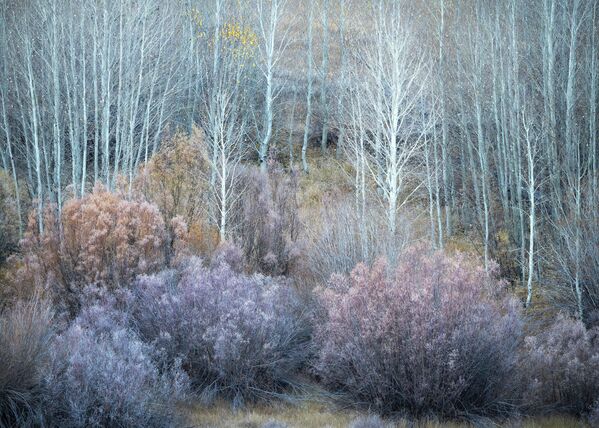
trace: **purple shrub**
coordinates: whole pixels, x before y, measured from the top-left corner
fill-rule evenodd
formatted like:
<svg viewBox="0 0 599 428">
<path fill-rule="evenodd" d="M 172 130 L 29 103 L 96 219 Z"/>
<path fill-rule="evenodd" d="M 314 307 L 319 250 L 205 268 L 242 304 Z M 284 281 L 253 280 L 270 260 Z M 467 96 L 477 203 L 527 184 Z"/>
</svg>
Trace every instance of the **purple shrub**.
<svg viewBox="0 0 599 428">
<path fill-rule="evenodd" d="M 216 267 L 222 264 L 227 264 L 235 273 L 241 273 L 244 269 L 244 265 L 245 263 L 243 253 L 239 247 L 229 242 L 225 241 L 218 246 L 212 256 L 210 263 L 212 267 Z"/>
<path fill-rule="evenodd" d="M 144 276 L 139 278 L 134 290 L 133 316 L 136 327 L 145 341 L 153 344 L 158 360 L 164 363 L 179 357 L 197 390 L 207 399 L 219 396 L 231 399 L 240 406 L 245 399 L 264 398 L 278 393 L 291 384 L 297 371 L 305 361 L 308 350 L 309 333 L 305 324 L 300 300 L 286 282 L 258 275 L 248 276 L 234 272 L 227 263 L 218 263 L 206 268 L 198 258 L 192 258 L 183 263 L 178 272 L 171 271 L 152 276 Z"/>
<path fill-rule="evenodd" d="M 183 399 L 189 385 L 187 377 L 175 361 L 168 370 L 160 370 L 152 359 L 151 347 L 140 340 L 135 333 L 119 324 L 121 317 L 117 314 L 110 315 L 113 310 L 110 305 L 95 304 L 84 309 L 80 317 L 64 332 L 57 337 L 51 347 L 51 363 L 45 378 L 47 393 L 44 407 L 47 421 L 53 425 L 64 427 L 95 426 L 142 426 L 153 427 L 171 426 L 177 423 L 175 408 L 177 400 Z"/>
<path fill-rule="evenodd" d="M 97 334 L 107 334 L 118 328 L 128 328 L 130 319 L 129 310 L 129 306 L 133 295 L 130 289 L 122 289 L 110 290 L 104 287 L 94 285 L 90 285 L 83 288 L 78 297 L 78 303 L 81 310 L 75 322 L 84 329 L 91 329 Z"/>
<path fill-rule="evenodd" d="M 522 373 L 521 381 L 524 394 L 524 403 L 532 412 L 568 412 L 578 415 L 589 412 L 599 396 L 599 328 L 586 329 L 582 322 L 560 316 L 550 327 L 537 335 L 526 338 L 520 365 Z"/>
<path fill-rule="evenodd" d="M 47 358 L 47 346 L 51 336 L 51 324 L 52 314 L 48 305 L 38 300 L 34 300 L 27 302 L 20 302 L 0 313 L 0 427 L 23 426 L 39 424 L 41 415 L 41 402 L 44 392 L 42 382 L 43 371 Z"/>
<path fill-rule="evenodd" d="M 286 275 L 291 271 L 300 254 L 298 239 L 300 231 L 299 208 L 297 199 L 298 185 L 296 173 L 286 174 L 279 168 L 273 168 L 268 175 L 261 172 L 255 168 L 248 168 L 243 172 L 244 176 L 241 181 L 244 187 L 240 191 L 241 197 L 233 212 L 233 221 L 236 225 L 236 234 L 246 260 L 251 270 L 270 275 Z"/>
<path fill-rule="evenodd" d="M 316 324 L 315 345 L 320 351 L 316 371 L 326 385 L 334 390 L 340 390 L 356 403 L 363 403 L 385 414 L 403 412 L 418 416 L 434 412 L 443 417 L 453 417 L 468 414 L 491 414 L 506 411 L 510 382 L 513 377 L 521 327 L 517 303 L 501 294 L 502 284 L 479 268 L 474 266 L 462 255 L 449 257 L 438 252 L 434 254 L 421 246 L 402 252 L 395 270 L 380 260 L 370 268 L 360 263 L 349 276 L 333 275 L 328 288 L 318 291 L 323 310 L 323 319 Z"/>
</svg>

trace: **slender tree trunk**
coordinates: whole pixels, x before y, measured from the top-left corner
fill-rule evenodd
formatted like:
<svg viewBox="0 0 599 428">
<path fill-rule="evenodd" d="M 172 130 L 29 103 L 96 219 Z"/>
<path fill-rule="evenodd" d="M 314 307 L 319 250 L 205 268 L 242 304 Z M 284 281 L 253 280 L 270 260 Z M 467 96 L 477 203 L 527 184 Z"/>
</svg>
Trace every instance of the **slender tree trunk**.
<svg viewBox="0 0 599 428">
<path fill-rule="evenodd" d="M 343 107 L 346 81 L 347 63 L 347 56 L 345 39 L 346 35 L 345 23 L 346 19 L 345 0 L 340 0 L 339 29 L 340 59 L 340 70 L 339 87 L 340 89 L 337 94 L 338 100 L 337 108 L 338 122 L 338 136 L 336 152 L 336 157 L 339 158 L 344 145 L 345 135 L 345 116 L 343 111 Z"/>
<path fill-rule="evenodd" d="M 295 112 L 297 101 L 297 89 L 293 86 L 293 92 L 292 105 L 291 110 L 289 115 L 288 136 L 289 163 L 289 169 L 293 170 L 294 157 L 293 140 L 294 135 L 293 130 L 295 123 Z"/>
<path fill-rule="evenodd" d="M 302 149 L 302 166 L 304 173 L 308 173 L 309 169 L 307 161 L 307 152 L 312 116 L 312 103 L 313 81 L 313 24 L 314 4 L 315 0 L 310 0 L 307 34 L 307 63 L 308 67 L 307 76 L 306 113 Z"/>
<path fill-rule="evenodd" d="M 44 229 L 43 215 L 44 201 L 44 193 L 42 181 L 42 166 L 40 149 L 38 117 L 36 91 L 32 61 L 32 49 L 30 39 L 25 40 L 26 45 L 27 77 L 30 101 L 31 103 L 31 112 L 32 136 L 34 156 L 35 171 L 37 186 L 36 194 L 37 204 L 38 228 L 39 233 L 43 235 Z"/>
<path fill-rule="evenodd" d="M 322 55 L 321 84 L 320 101 L 322 112 L 322 124 L 321 147 L 322 154 L 325 154 L 327 150 L 328 130 L 328 118 L 329 114 L 328 110 L 327 93 L 327 79 L 329 64 L 329 21 L 328 16 L 329 0 L 323 0 L 322 9 L 322 24 L 323 32 Z"/>
<path fill-rule="evenodd" d="M 449 164 L 448 157 L 448 125 L 446 103 L 446 92 L 445 51 L 445 37 L 446 33 L 445 26 L 445 0 L 440 0 L 440 17 L 439 40 L 439 60 L 441 87 L 440 99 L 441 115 L 442 139 L 441 151 L 442 157 L 443 195 L 444 195 L 446 234 L 451 236 L 452 232 L 451 212 L 450 183 L 448 173 Z M 441 248 L 444 246 L 441 242 Z"/>
</svg>

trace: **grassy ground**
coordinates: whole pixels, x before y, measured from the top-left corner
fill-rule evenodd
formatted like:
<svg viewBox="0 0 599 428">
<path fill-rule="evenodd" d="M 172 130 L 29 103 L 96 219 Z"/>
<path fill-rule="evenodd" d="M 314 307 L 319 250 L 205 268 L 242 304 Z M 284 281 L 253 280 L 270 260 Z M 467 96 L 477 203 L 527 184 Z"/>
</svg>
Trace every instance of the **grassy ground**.
<svg viewBox="0 0 599 428">
<path fill-rule="evenodd" d="M 187 408 L 189 427 L 200 428 L 262 428 L 270 422 L 276 422 L 281 425 L 272 425 L 273 428 L 287 427 L 292 428 L 347 428 L 354 421 L 365 414 L 352 410 L 345 410 L 335 409 L 330 405 L 310 402 L 299 405 L 291 405 L 283 404 L 267 406 L 254 406 L 243 410 L 235 411 L 225 404 L 219 404 L 207 407 L 199 405 Z M 495 422 L 487 421 L 474 424 L 462 422 L 445 422 L 427 421 L 411 422 L 403 420 L 389 420 L 385 421 L 388 427 L 399 428 L 459 428 L 482 427 L 523 428 L 586 428 L 590 426 L 572 417 L 553 417 L 526 419 L 504 422 Z"/>
</svg>

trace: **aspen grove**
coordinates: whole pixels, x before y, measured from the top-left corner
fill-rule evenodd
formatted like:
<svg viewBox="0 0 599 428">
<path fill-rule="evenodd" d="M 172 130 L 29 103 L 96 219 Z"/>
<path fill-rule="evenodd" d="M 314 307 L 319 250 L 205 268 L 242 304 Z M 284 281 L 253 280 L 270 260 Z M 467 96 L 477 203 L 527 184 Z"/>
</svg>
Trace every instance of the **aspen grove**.
<svg viewBox="0 0 599 428">
<path fill-rule="evenodd" d="M 378 427 L 425 423 L 502 424 L 599 425 L 599 0 L 0 0 L 0 427 L 329 426 Z"/>
</svg>

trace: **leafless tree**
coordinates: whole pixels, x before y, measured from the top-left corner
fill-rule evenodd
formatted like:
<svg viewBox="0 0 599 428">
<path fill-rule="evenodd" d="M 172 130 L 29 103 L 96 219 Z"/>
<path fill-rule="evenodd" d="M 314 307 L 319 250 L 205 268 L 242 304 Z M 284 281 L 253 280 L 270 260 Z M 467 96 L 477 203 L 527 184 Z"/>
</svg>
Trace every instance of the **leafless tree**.
<svg viewBox="0 0 599 428">
<path fill-rule="evenodd" d="M 307 34 L 306 51 L 307 73 L 306 112 L 302 148 L 302 167 L 304 172 L 307 173 L 309 169 L 306 157 L 309 140 L 312 118 L 313 77 L 313 64 L 314 60 L 313 55 L 313 22 L 314 16 L 315 0 L 309 0 L 309 12 L 307 20 Z"/>
<path fill-rule="evenodd" d="M 424 137 L 430 130 L 430 119 L 423 123 L 421 117 L 431 116 L 426 113 L 428 101 L 426 92 L 429 69 L 425 55 L 417 47 L 415 36 L 402 16 L 402 2 L 381 3 L 382 13 L 378 15 L 374 30 L 376 40 L 383 45 L 373 50 L 368 42 L 358 48 L 355 59 L 355 66 L 359 67 L 364 80 L 363 91 L 352 91 L 353 96 L 361 97 L 363 127 L 375 136 L 369 139 L 370 150 L 375 153 L 374 162 L 368 162 L 368 168 L 385 201 L 389 231 L 394 234 L 396 230 L 396 217 L 398 210 L 416 189 L 407 189 L 407 181 L 416 158 L 424 145 Z"/>
<path fill-rule="evenodd" d="M 287 0 L 256 0 L 255 4 L 259 52 L 259 66 L 264 78 L 264 109 L 260 133 L 260 139 L 258 149 L 258 153 L 261 170 L 266 173 L 267 167 L 267 158 L 270 145 L 273 134 L 274 104 L 281 92 L 283 86 L 281 82 L 275 82 L 275 73 L 289 43 L 288 30 L 282 29 L 282 20 L 286 15 Z"/>
</svg>

